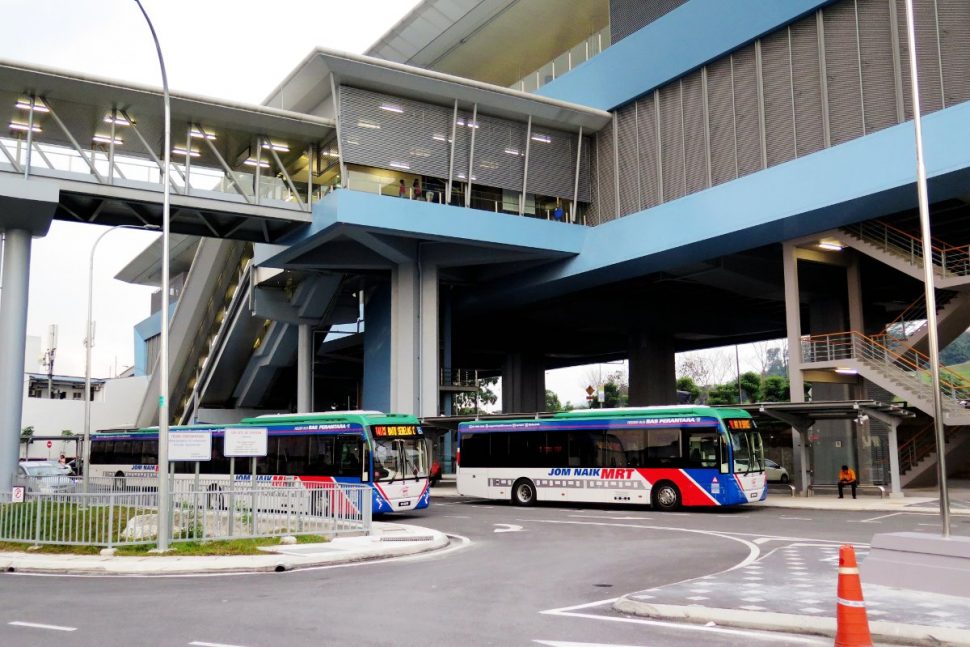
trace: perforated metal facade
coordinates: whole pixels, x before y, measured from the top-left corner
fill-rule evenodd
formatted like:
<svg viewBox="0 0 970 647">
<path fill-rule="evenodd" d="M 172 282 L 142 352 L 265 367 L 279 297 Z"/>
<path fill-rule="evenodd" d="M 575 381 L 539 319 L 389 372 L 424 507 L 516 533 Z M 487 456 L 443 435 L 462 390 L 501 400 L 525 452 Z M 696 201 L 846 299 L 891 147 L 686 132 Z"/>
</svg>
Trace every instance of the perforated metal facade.
<svg viewBox="0 0 970 647">
<path fill-rule="evenodd" d="M 616 136 L 609 127 L 597 134 L 595 211 L 598 223 L 641 210 L 817 151 L 911 119 L 904 0 L 842 0 L 743 47 L 649 93 L 616 111 Z M 966 0 L 915 0 L 921 109 L 925 114 L 970 99 L 970 3 Z"/>
<path fill-rule="evenodd" d="M 684 3 L 688 0 L 654 0 L 646 1 L 624 0 L 610 0 L 610 23 L 611 41 L 615 43 L 661 17 Z"/>
<path fill-rule="evenodd" d="M 355 164 L 404 172 L 448 180 L 454 107 L 439 106 L 343 85 L 340 89 L 340 137 L 345 162 Z M 572 200 L 576 181 L 577 134 L 536 126 L 529 136 L 527 121 L 518 122 L 461 109 L 455 121 L 455 137 L 453 178 L 457 181 L 466 181 L 471 157 L 471 179 L 474 184 L 512 191 L 521 191 L 525 180 L 526 150 L 529 145 L 529 171 L 526 189 L 528 193 Z M 590 199 L 588 149 L 580 160 L 578 201 L 586 202 Z M 471 142 L 474 130 L 474 150 Z"/>
</svg>

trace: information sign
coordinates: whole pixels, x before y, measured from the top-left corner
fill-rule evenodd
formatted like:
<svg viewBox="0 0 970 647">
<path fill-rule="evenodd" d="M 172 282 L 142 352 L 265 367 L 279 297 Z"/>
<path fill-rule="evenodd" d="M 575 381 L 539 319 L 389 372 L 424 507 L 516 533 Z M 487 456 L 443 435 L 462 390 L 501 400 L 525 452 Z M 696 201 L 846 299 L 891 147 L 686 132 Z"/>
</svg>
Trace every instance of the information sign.
<svg viewBox="0 0 970 647">
<path fill-rule="evenodd" d="M 225 428 L 224 443 L 224 457 L 263 457 L 267 455 L 267 444 L 268 430 L 264 428 L 245 428 Z"/>
<path fill-rule="evenodd" d="M 181 462 L 210 461 L 212 452 L 212 439 L 210 431 L 172 431 L 168 437 L 168 460 L 174 462 Z"/>
<path fill-rule="evenodd" d="M 20 503 L 24 502 L 25 494 L 25 487 L 21 486 L 13 486 L 11 492 L 11 503 Z"/>
</svg>

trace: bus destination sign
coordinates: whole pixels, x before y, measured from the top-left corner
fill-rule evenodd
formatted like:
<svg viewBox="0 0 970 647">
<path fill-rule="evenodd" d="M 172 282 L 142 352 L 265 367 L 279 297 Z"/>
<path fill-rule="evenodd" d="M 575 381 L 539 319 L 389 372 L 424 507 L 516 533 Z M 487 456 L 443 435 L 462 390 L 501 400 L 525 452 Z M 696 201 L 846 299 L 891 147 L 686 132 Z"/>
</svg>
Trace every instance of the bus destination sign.
<svg viewBox="0 0 970 647">
<path fill-rule="evenodd" d="M 751 419 L 728 419 L 725 421 L 729 429 L 734 430 L 746 430 L 755 428 Z"/>
<path fill-rule="evenodd" d="M 373 436 L 378 437 L 411 437 L 421 435 L 421 429 L 416 425 L 372 425 Z"/>
</svg>

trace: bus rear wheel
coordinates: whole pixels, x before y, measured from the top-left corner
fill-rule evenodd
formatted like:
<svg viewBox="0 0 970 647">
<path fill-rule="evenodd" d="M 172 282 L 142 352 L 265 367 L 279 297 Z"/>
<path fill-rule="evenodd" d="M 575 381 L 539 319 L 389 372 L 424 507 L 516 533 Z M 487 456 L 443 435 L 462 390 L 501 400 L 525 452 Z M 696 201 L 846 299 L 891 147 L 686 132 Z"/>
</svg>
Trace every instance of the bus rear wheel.
<svg viewBox="0 0 970 647">
<path fill-rule="evenodd" d="M 652 494 L 653 507 L 658 510 L 663 511 L 672 511 L 678 509 L 681 504 L 681 495 L 678 489 L 673 483 L 667 482 L 662 482 L 654 486 Z"/>
<path fill-rule="evenodd" d="M 512 489 L 512 502 L 517 505 L 522 506 L 531 506 L 535 504 L 537 498 L 535 486 L 531 480 L 522 478 L 515 482 Z"/>
</svg>

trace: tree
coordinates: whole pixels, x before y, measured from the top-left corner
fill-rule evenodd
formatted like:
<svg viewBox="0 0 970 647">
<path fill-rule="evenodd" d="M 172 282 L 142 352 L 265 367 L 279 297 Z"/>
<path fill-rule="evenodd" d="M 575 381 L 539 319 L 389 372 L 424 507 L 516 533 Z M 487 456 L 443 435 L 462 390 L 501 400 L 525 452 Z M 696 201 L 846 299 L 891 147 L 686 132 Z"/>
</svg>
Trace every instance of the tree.
<svg viewBox="0 0 970 647">
<path fill-rule="evenodd" d="M 940 351 L 939 359 L 941 363 L 949 365 L 958 364 L 970 360 L 970 332 L 964 332 L 950 343 L 944 349 Z"/>
<path fill-rule="evenodd" d="M 549 389 L 545 389 L 545 398 L 544 411 L 553 412 L 563 411 L 564 409 L 556 393 Z"/>
<path fill-rule="evenodd" d="M 695 383 L 691 377 L 687 376 L 684 376 L 677 379 L 676 384 L 676 389 L 679 391 L 683 391 L 689 393 L 689 402 L 693 403 L 697 400 L 701 392 L 701 390 Z"/>
<path fill-rule="evenodd" d="M 627 405 L 629 400 L 628 387 L 625 374 L 621 369 L 607 375 L 603 385 L 604 400 L 601 406 L 599 399 L 599 393 L 595 394 L 593 400 L 590 401 L 589 408 L 609 408 L 622 407 Z"/>
<path fill-rule="evenodd" d="M 767 402 L 787 402 L 791 400 L 790 393 L 790 387 L 788 378 L 779 376 L 772 375 L 765 378 L 762 389 L 762 401 Z"/>
<path fill-rule="evenodd" d="M 742 373 L 739 379 L 741 389 L 747 397 L 747 401 L 752 402 L 758 402 L 762 400 L 762 377 L 753 371 Z"/>
<path fill-rule="evenodd" d="M 498 377 L 480 378 L 478 382 L 477 401 L 475 392 L 464 392 L 456 394 L 454 401 L 454 415 L 469 415 L 478 413 L 485 405 L 494 405 L 498 397 L 492 389 L 498 382 Z"/>
<path fill-rule="evenodd" d="M 34 432 L 34 428 L 31 424 L 31 426 L 26 426 L 22 429 L 21 434 L 21 439 L 29 439 L 33 436 Z"/>
<path fill-rule="evenodd" d="M 61 433 L 62 436 L 71 436 L 73 435 L 73 431 L 69 429 L 63 429 Z"/>
<path fill-rule="evenodd" d="M 706 403 L 709 405 L 725 405 L 738 403 L 738 392 L 736 382 L 728 382 L 714 386 L 707 393 L 707 399 Z"/>
</svg>

